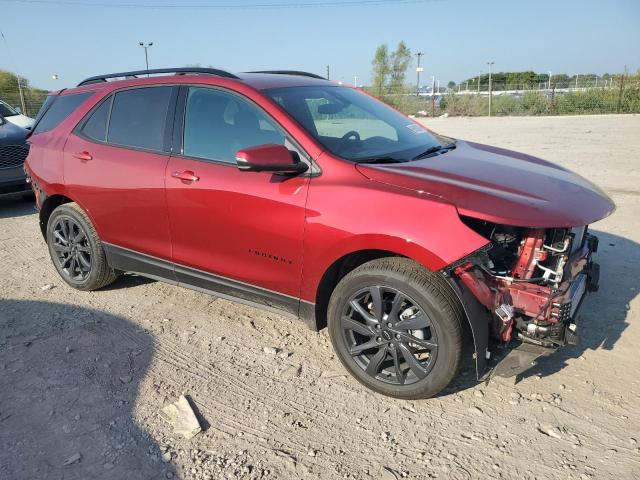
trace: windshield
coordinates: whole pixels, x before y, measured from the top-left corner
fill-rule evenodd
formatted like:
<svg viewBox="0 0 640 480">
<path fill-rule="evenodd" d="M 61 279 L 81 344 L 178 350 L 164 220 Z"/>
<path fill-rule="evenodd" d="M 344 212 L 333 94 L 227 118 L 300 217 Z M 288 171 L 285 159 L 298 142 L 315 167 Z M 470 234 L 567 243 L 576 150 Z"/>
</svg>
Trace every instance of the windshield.
<svg viewBox="0 0 640 480">
<path fill-rule="evenodd" d="M 345 159 L 353 161 L 363 161 L 379 159 L 393 161 L 409 161 L 430 148 L 443 146 L 443 142 L 425 128 L 415 123 L 390 107 L 355 89 L 330 85 L 320 86 L 290 87 L 265 90 L 266 95 L 278 103 L 330 152 Z"/>
<path fill-rule="evenodd" d="M 4 102 L 0 100 L 0 116 L 1 116 L 5 117 L 18 115 L 18 114 L 14 109 Z"/>
</svg>

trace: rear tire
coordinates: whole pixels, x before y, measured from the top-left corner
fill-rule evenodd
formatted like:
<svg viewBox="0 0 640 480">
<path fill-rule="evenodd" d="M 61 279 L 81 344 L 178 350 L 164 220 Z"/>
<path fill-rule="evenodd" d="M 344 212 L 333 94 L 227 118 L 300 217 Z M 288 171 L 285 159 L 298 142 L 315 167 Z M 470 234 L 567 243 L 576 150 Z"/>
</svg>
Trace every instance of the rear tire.
<svg viewBox="0 0 640 480">
<path fill-rule="evenodd" d="M 108 265 L 102 244 L 87 214 L 75 203 L 67 203 L 57 207 L 51 214 L 47 224 L 47 242 L 53 263 L 59 274 L 66 283 L 79 290 L 88 291 L 96 290 L 112 283 L 117 277 L 116 272 Z"/>
<path fill-rule="evenodd" d="M 455 294 L 441 276 L 408 259 L 394 257 L 373 260 L 353 270 L 340 281 L 333 292 L 328 307 L 328 325 L 330 337 L 335 350 L 344 367 L 359 381 L 370 389 L 388 396 L 404 399 L 430 398 L 447 386 L 459 371 L 461 359 L 463 310 Z"/>
</svg>

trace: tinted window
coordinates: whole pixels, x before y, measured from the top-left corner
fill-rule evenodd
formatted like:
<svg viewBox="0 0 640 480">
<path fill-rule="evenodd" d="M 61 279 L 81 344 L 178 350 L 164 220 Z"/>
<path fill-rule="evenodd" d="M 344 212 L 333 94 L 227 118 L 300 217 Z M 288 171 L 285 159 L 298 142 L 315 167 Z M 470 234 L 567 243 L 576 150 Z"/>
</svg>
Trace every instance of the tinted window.
<svg viewBox="0 0 640 480">
<path fill-rule="evenodd" d="M 4 102 L 0 101 L 0 115 L 5 117 L 17 115 L 17 111 L 14 110 L 14 109 Z"/>
<path fill-rule="evenodd" d="M 111 96 L 105 101 L 95 110 L 93 112 L 82 128 L 82 134 L 92 139 L 102 141 L 106 141 L 107 123 L 113 96 Z"/>
<path fill-rule="evenodd" d="M 40 108 L 35 119 L 35 123 L 37 124 L 53 102 L 57 97 L 58 96 L 52 95 L 48 95 L 43 103 Z"/>
<path fill-rule="evenodd" d="M 48 131 L 53 129 L 68 117 L 71 113 L 90 96 L 93 95 L 93 92 L 82 93 L 59 96 L 49 96 L 41 110 L 43 113 L 41 118 L 34 129 L 34 134 Z M 50 106 L 48 109 L 44 110 L 48 102 Z"/>
<path fill-rule="evenodd" d="M 163 150 L 165 124 L 173 87 L 148 87 L 123 91 L 116 94 L 113 101 L 107 137 L 109 143 L 125 146 L 159 151 Z"/>
<path fill-rule="evenodd" d="M 285 136 L 277 125 L 263 112 L 256 106 L 232 94 L 208 88 L 192 87 L 189 91 L 187 102 L 183 146 L 183 154 L 188 156 L 234 163 L 237 151 L 248 147 L 265 144 L 285 144 Z"/>
</svg>

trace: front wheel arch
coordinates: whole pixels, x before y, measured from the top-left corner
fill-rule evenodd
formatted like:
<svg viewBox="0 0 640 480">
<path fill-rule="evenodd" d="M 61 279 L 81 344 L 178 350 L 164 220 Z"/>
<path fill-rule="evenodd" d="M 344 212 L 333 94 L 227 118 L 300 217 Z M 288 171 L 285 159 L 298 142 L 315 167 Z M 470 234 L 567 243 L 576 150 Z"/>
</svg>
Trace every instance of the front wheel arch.
<svg viewBox="0 0 640 480">
<path fill-rule="evenodd" d="M 318 331 L 327 327 L 327 309 L 330 298 L 335 288 L 342 278 L 356 268 L 372 260 L 389 257 L 403 257 L 391 251 L 371 249 L 369 250 L 361 250 L 352 252 L 341 257 L 334 261 L 324 273 L 318 285 L 316 292 L 315 307 L 312 313 L 313 317 L 312 321 L 306 323 L 311 323 L 313 328 Z"/>
</svg>

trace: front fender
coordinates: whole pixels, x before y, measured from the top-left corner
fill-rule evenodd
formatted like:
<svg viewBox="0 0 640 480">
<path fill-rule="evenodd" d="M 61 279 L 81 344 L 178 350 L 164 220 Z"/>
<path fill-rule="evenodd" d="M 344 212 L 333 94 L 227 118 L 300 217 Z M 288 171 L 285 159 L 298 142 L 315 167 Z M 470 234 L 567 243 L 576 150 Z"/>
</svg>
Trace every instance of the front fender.
<svg viewBox="0 0 640 480">
<path fill-rule="evenodd" d="M 309 190 L 304 243 L 304 261 L 301 299 L 315 303 L 317 290 L 324 273 L 338 260 L 346 255 L 366 250 L 381 250 L 410 258 L 432 271 L 437 271 L 477 250 L 487 244 L 487 240 L 462 223 L 455 206 L 436 198 L 417 192 L 366 180 L 356 172 L 359 179 L 351 178 L 348 182 L 332 181 L 324 176 L 313 179 Z"/>
</svg>

